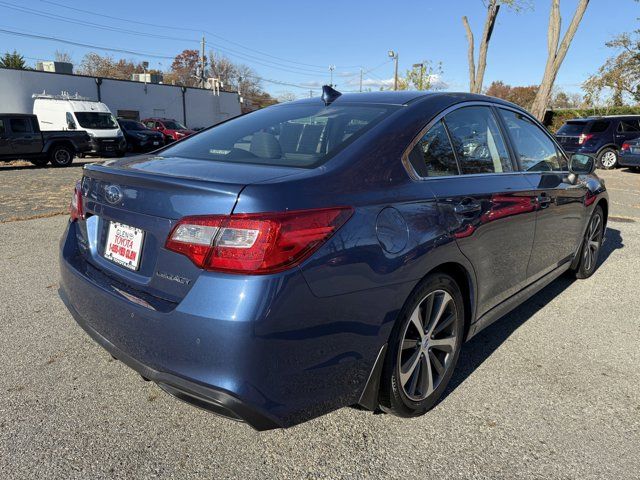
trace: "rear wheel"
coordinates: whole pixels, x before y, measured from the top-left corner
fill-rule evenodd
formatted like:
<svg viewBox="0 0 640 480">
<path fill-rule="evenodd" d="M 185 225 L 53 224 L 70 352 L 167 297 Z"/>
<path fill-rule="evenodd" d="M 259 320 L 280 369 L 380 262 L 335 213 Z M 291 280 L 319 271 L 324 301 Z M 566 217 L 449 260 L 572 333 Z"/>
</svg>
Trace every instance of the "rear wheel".
<svg viewBox="0 0 640 480">
<path fill-rule="evenodd" d="M 432 274 L 425 278 L 407 301 L 392 334 L 381 381 L 380 406 L 385 411 L 401 417 L 412 417 L 422 415 L 434 406 L 444 391 L 452 375 L 459 356 L 464 334 L 464 305 L 461 292 L 457 284 L 450 276 L 443 274 Z"/>
<path fill-rule="evenodd" d="M 74 156 L 74 152 L 68 147 L 64 145 L 53 146 L 50 152 L 50 157 L 49 159 L 52 165 L 56 167 L 65 167 L 71 165 Z"/>
<path fill-rule="evenodd" d="M 594 211 L 588 225 L 582 244 L 579 262 L 574 270 L 575 276 L 580 279 L 589 278 L 595 271 L 598 263 L 599 253 L 604 234 L 604 214 L 601 207 L 597 206 Z"/>
<path fill-rule="evenodd" d="M 616 150 L 612 148 L 605 148 L 598 156 L 599 165 L 604 169 L 613 169 L 617 167 L 618 161 L 618 155 Z"/>
</svg>

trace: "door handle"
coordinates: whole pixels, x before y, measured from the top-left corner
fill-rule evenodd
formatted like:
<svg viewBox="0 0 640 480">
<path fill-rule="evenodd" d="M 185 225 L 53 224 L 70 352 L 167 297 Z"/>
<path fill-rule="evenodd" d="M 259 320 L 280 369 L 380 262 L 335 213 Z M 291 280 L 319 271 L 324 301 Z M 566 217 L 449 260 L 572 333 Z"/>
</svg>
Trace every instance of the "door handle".
<svg viewBox="0 0 640 480">
<path fill-rule="evenodd" d="M 550 197 L 545 194 L 543 194 L 536 197 L 537 204 L 538 203 L 539 204 L 541 208 L 546 208 L 551 204 L 552 200 Z"/>
<path fill-rule="evenodd" d="M 464 202 L 459 203 L 454 206 L 454 213 L 461 215 L 465 215 L 474 214 L 480 212 L 482 208 L 481 204 L 475 201 L 466 202 L 462 201 Z"/>
</svg>

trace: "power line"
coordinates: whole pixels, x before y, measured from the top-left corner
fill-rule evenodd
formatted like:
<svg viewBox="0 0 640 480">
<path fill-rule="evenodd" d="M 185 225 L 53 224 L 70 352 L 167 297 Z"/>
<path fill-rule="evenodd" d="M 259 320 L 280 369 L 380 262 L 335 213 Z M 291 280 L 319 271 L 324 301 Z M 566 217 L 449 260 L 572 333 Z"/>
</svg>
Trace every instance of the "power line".
<svg viewBox="0 0 640 480">
<path fill-rule="evenodd" d="M 145 37 L 193 43 L 200 43 L 193 39 L 168 36 L 137 31 L 90 22 L 83 21 L 70 18 L 47 12 L 43 12 L 9 3 L 0 1 L 0 6 L 13 10 L 54 20 L 110 31 Z M 246 54 L 230 48 L 212 44 L 216 48 L 223 53 L 229 56 L 239 58 L 245 61 L 254 62 L 266 67 L 286 72 L 315 77 L 324 73 L 324 71 L 319 71 L 303 69 L 259 58 L 252 55 Z"/>
<path fill-rule="evenodd" d="M 126 49 L 113 48 L 100 46 L 63 39 L 56 37 L 45 35 L 14 31 L 3 28 L 0 28 L 0 33 L 17 36 L 50 41 L 97 50 L 107 51 L 151 58 L 166 59 L 172 59 L 175 57 L 145 52 L 139 52 Z"/>
<path fill-rule="evenodd" d="M 304 66 L 323 69 L 327 67 L 321 65 L 309 64 L 288 59 L 273 55 L 244 45 L 209 31 L 191 27 L 178 27 L 170 25 L 163 25 L 127 19 L 127 18 L 113 16 L 94 12 L 89 10 L 81 9 L 50 0 L 39 0 L 44 3 L 99 17 L 141 25 L 150 26 L 155 28 L 159 28 L 202 33 L 206 34 L 242 48 L 248 51 L 289 63 Z M 358 68 L 358 65 L 353 65 L 349 66 L 337 66 L 341 69 L 352 68 Z"/>
</svg>

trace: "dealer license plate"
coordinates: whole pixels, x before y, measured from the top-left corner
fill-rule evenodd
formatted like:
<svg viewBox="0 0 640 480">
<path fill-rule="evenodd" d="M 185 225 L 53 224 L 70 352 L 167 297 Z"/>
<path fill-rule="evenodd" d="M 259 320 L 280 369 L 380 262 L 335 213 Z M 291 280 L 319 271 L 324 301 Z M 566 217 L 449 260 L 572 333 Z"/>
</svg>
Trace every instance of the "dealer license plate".
<svg viewBox="0 0 640 480">
<path fill-rule="evenodd" d="M 109 260 L 117 264 L 134 271 L 139 267 L 141 251 L 144 237 L 144 231 L 138 228 L 116 222 L 110 222 L 107 240 L 105 247 L 104 257 Z"/>
</svg>

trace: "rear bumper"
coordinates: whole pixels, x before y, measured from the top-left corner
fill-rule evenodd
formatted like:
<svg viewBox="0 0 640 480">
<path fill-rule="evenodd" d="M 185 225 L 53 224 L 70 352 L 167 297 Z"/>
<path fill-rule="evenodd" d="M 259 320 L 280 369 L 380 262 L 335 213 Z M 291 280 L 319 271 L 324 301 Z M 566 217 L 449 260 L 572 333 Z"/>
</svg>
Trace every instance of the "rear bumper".
<svg viewBox="0 0 640 480">
<path fill-rule="evenodd" d="M 258 430 L 292 426 L 341 407 L 358 403 L 381 346 L 387 341 L 397 313 L 413 287 L 411 283 L 367 290 L 326 298 L 315 298 L 298 269 L 271 276 L 239 276 L 203 273 L 194 282 L 186 296 L 176 305 L 159 305 L 157 309 L 135 303 L 115 292 L 107 275 L 102 279 L 92 274 L 79 246 L 76 234 L 77 223 L 69 223 L 60 245 L 60 294 L 75 319 L 86 332 L 114 356 L 173 395 L 197 406 L 248 423 Z"/>
<path fill-rule="evenodd" d="M 618 158 L 618 162 L 619 166 L 626 167 L 640 167 L 640 155 L 634 154 L 621 154 Z"/>
<path fill-rule="evenodd" d="M 60 297 L 76 321 L 90 337 L 117 359 L 140 374 L 146 380 L 153 381 L 166 392 L 179 399 L 198 407 L 233 420 L 246 422 L 255 429 L 260 431 L 283 427 L 273 419 L 257 411 L 228 392 L 220 389 L 211 388 L 169 373 L 156 370 L 144 364 L 117 347 L 93 328 L 78 312 L 70 302 L 62 287 L 59 291 Z"/>
</svg>

